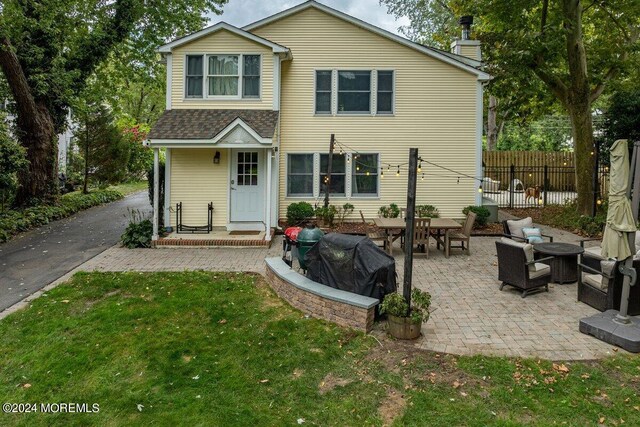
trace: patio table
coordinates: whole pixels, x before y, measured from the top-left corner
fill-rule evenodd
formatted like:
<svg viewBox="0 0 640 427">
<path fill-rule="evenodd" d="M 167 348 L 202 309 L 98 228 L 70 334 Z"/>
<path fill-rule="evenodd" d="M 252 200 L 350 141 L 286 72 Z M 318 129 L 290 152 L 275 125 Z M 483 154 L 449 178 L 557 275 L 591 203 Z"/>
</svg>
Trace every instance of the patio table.
<svg viewBox="0 0 640 427">
<path fill-rule="evenodd" d="M 579 273 L 577 263 L 578 256 L 584 252 L 584 248 L 573 244 L 557 242 L 546 242 L 533 244 L 533 249 L 541 254 L 555 256 L 550 262 L 551 270 L 551 280 L 559 284 L 572 283 L 578 281 L 578 277 Z"/>
<path fill-rule="evenodd" d="M 403 234 L 406 227 L 405 219 L 401 218 L 375 218 L 374 222 L 377 227 L 384 230 L 387 240 L 386 248 L 389 254 L 392 254 L 392 245 L 395 240 Z M 446 231 L 449 230 L 462 229 L 462 225 L 453 219 L 447 218 L 431 218 L 430 228 L 437 233 L 433 236 L 436 240 L 438 250 L 441 244 L 445 248 L 444 236 L 446 235 Z M 393 235 L 392 230 L 400 230 L 401 233 Z"/>
</svg>

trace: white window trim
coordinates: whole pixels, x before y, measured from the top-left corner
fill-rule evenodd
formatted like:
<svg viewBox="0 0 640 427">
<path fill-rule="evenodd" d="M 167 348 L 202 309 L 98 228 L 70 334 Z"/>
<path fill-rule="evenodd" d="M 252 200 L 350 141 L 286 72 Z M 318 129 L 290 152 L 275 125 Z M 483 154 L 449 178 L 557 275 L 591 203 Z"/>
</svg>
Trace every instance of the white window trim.
<svg viewBox="0 0 640 427">
<path fill-rule="evenodd" d="M 313 114 L 317 116 L 324 116 L 324 117 L 333 115 L 334 109 L 333 95 L 334 93 L 334 70 L 325 68 L 318 68 L 314 70 L 313 87 L 314 100 L 313 98 Z M 323 71 L 330 72 L 331 85 L 330 94 L 330 110 L 327 112 L 318 112 L 316 106 L 317 108 L 317 73 Z"/>
<path fill-rule="evenodd" d="M 237 53 L 208 53 L 190 52 L 184 54 L 183 79 L 183 101 L 232 101 L 257 102 L 262 101 L 263 83 L 265 77 L 263 71 L 263 55 L 260 53 L 254 53 L 246 52 L 241 54 Z M 238 95 L 208 95 L 208 80 L 211 75 L 209 73 L 209 56 L 238 56 Z M 243 89 L 244 57 L 245 56 L 260 56 L 259 62 L 260 72 L 259 93 L 258 97 L 242 97 Z M 187 86 L 186 82 L 187 76 L 187 56 L 203 56 L 203 97 L 187 96 Z"/>
<path fill-rule="evenodd" d="M 341 112 L 337 110 L 337 104 L 335 114 L 341 116 L 345 115 L 350 116 L 360 116 L 375 115 L 373 107 L 372 99 L 375 88 L 376 91 L 377 89 L 374 85 L 374 78 L 373 80 L 374 70 L 371 68 L 366 69 L 352 68 L 347 69 L 336 69 L 336 101 L 339 97 L 339 72 L 369 72 L 370 76 L 369 101 L 369 107 L 368 111 L 349 111 Z"/>
<path fill-rule="evenodd" d="M 377 184 L 376 188 L 377 190 L 375 194 L 353 194 L 352 184 L 349 187 L 349 199 L 376 199 L 380 198 L 381 175 L 381 154 L 378 152 L 364 152 L 358 154 L 363 155 L 377 155 Z M 356 162 L 352 161 L 347 163 L 349 167 L 350 171 L 350 179 L 352 179 L 355 171 L 353 164 Z M 353 152 L 349 154 L 353 157 Z"/>
<path fill-rule="evenodd" d="M 317 201 L 322 195 L 322 184 L 320 181 L 320 158 L 322 154 L 329 154 L 326 152 L 290 152 L 285 154 L 285 195 L 286 199 L 297 200 L 308 200 L 312 199 Z M 289 185 L 289 168 L 290 155 L 313 155 L 313 193 L 301 195 L 290 195 L 288 191 Z M 375 194 L 361 195 L 352 195 L 352 182 L 354 170 L 353 153 L 343 153 L 350 156 L 351 161 L 347 161 L 345 156 L 345 194 L 338 195 L 333 193 L 330 198 L 338 200 L 373 200 L 380 199 L 381 189 L 381 154 L 378 152 L 368 152 L 360 154 L 377 155 L 377 191 Z"/>
<path fill-rule="evenodd" d="M 392 68 L 383 68 L 379 70 L 375 68 L 365 68 L 351 67 L 347 69 L 341 69 L 315 68 L 313 71 L 313 98 L 312 115 L 319 117 L 335 116 L 344 117 L 359 117 L 376 116 L 391 117 L 395 115 L 396 109 L 396 70 Z M 369 71 L 371 75 L 370 108 L 368 112 L 338 112 L 338 75 L 339 71 Z M 332 84 L 331 99 L 331 112 L 316 112 L 317 82 L 317 71 L 331 71 L 331 80 Z M 392 112 L 377 112 L 378 75 L 378 71 L 387 71 L 392 73 Z"/>
<path fill-rule="evenodd" d="M 375 103 L 376 115 L 385 116 L 392 116 L 395 114 L 396 98 L 396 71 L 393 69 L 380 69 L 376 71 L 376 96 Z M 380 72 L 392 72 L 392 87 L 391 112 L 377 112 L 377 102 L 378 86 L 377 88 L 378 74 Z"/>
<path fill-rule="evenodd" d="M 317 178 L 315 173 L 316 169 L 316 153 L 302 152 L 290 152 L 286 153 L 285 160 L 285 176 L 286 180 L 285 191 L 286 198 L 291 199 L 308 199 L 313 198 L 316 193 L 316 182 Z M 291 195 L 289 192 L 289 175 L 290 155 L 311 155 L 313 168 L 312 175 L 312 193 L 308 194 L 297 194 Z"/>
</svg>

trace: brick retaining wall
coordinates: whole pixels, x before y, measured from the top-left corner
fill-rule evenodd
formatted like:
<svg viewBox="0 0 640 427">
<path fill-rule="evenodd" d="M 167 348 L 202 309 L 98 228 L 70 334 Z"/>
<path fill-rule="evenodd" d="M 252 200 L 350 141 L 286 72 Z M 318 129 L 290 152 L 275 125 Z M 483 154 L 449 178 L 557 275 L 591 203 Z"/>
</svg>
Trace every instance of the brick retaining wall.
<svg viewBox="0 0 640 427">
<path fill-rule="evenodd" d="M 296 308 L 314 317 L 324 319 L 342 326 L 346 326 L 366 332 L 370 331 L 373 327 L 375 310 L 378 300 L 344 291 L 313 282 L 301 275 L 291 270 L 283 274 L 284 269 L 272 258 L 267 260 L 266 267 L 267 281 L 276 293 Z M 279 260 L 287 269 L 286 263 Z"/>
</svg>

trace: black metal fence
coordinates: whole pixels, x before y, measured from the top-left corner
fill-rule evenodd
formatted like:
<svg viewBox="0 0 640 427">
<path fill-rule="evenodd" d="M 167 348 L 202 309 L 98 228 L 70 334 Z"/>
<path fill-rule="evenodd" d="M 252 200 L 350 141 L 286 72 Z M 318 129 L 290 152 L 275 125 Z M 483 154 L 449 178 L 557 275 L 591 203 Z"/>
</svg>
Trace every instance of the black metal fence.
<svg viewBox="0 0 640 427">
<path fill-rule="evenodd" d="M 485 197 L 492 199 L 501 207 L 518 208 L 524 208 L 541 207 L 550 204 L 565 204 L 574 200 L 577 196 L 576 188 L 575 167 L 571 166 L 534 166 L 512 165 L 507 167 L 501 166 L 484 166 L 483 192 Z M 594 204 L 599 200 L 602 194 L 608 194 L 608 166 L 598 166 L 597 181 L 594 193 Z"/>
</svg>

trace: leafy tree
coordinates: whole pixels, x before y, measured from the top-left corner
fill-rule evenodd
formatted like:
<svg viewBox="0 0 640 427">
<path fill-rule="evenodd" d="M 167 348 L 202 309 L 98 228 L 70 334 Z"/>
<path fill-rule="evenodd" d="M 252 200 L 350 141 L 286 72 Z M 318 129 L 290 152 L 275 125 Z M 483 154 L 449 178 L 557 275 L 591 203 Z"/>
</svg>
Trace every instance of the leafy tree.
<svg viewBox="0 0 640 427">
<path fill-rule="evenodd" d="M 90 179 L 99 184 L 114 183 L 122 181 L 126 176 L 126 168 L 130 155 L 129 144 L 115 124 L 111 113 L 105 106 L 97 104 L 90 104 L 75 108 L 76 116 L 79 122 L 79 126 L 75 135 L 84 158 L 84 169 L 83 192 L 87 193 Z"/>
<path fill-rule="evenodd" d="M 609 107 L 605 114 L 604 133 L 606 140 L 609 145 L 618 139 L 628 139 L 633 142 L 640 141 L 640 89 L 636 88 L 627 91 L 619 91 L 613 94 L 611 98 Z"/>
<path fill-rule="evenodd" d="M 552 96 L 570 118 L 576 163 L 576 181 L 578 193 L 577 210 L 584 214 L 590 213 L 595 149 L 592 118 L 592 105 L 604 92 L 609 82 L 624 77 L 632 63 L 637 60 L 640 34 L 640 2 L 627 0 L 595 1 L 585 3 L 580 0 L 564 0 L 553 2 L 546 0 L 382 0 L 384 4 L 425 9 L 436 3 L 443 3 L 456 16 L 471 14 L 477 17 L 476 35 L 483 41 L 484 59 L 488 65 L 488 71 L 497 77 L 492 91 L 505 95 L 513 94 L 517 97 L 533 97 L 531 102 L 520 104 L 530 108 L 549 103 Z"/>
<path fill-rule="evenodd" d="M 1 195 L 0 208 L 0 212 L 4 211 L 7 197 L 15 190 L 17 182 L 16 173 L 27 167 L 28 164 L 25 151 L 19 144 L 10 137 L 6 124 L 6 116 L 0 112 L 0 191 Z"/>
<path fill-rule="evenodd" d="M 127 118 L 123 118 L 118 121 L 118 127 L 122 135 L 128 146 L 129 154 L 129 159 L 127 165 L 127 178 L 137 180 L 142 179 L 148 171 L 153 165 L 153 150 L 143 144 L 150 129 L 150 126 L 145 124 L 137 124 L 133 119 Z"/>
<path fill-rule="evenodd" d="M 65 119 L 71 100 L 82 91 L 93 72 L 122 45 L 128 44 L 133 52 L 140 51 L 142 67 L 149 58 L 149 52 L 166 40 L 201 28 L 208 12 L 221 13 L 219 8 L 226 0 L 5 0 L 0 5 L 0 65 L 16 104 L 17 116 L 16 126 L 19 141 L 26 148 L 29 167 L 18 175 L 20 185 L 16 198 L 17 204 L 27 204 L 32 199 L 54 199 L 57 193 L 55 174 L 57 158 L 55 136 L 66 127 Z"/>
</svg>

